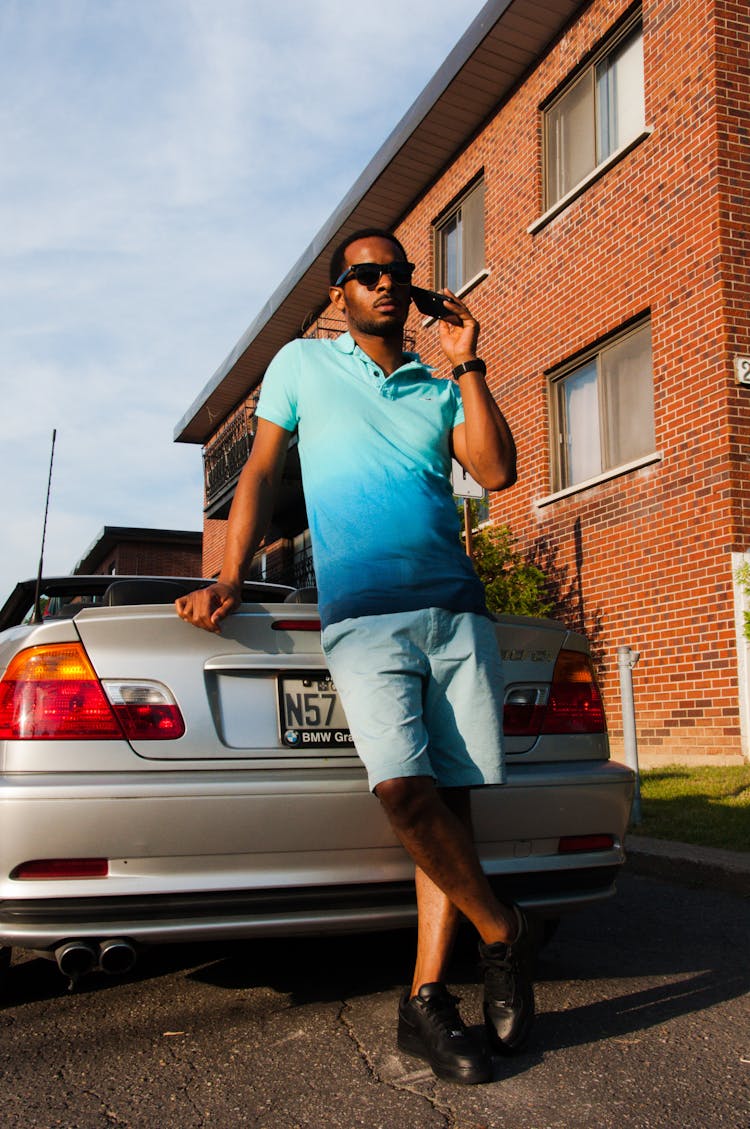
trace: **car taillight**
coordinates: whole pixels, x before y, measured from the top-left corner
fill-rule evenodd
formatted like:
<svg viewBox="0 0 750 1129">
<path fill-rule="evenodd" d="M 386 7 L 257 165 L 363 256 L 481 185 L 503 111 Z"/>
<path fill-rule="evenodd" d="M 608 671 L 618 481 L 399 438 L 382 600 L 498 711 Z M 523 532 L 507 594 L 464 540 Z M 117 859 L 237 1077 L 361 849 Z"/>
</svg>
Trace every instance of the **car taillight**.
<svg viewBox="0 0 750 1129">
<path fill-rule="evenodd" d="M 0 684 L 0 738 L 21 740 L 42 739 L 122 739 L 122 732 L 83 648 L 78 644 L 58 644 L 31 648 L 17 654 L 11 662 Z"/>
<path fill-rule="evenodd" d="M 613 849 L 615 842 L 614 836 L 610 834 L 591 834 L 593 835 L 564 836 L 559 839 L 558 852 L 562 854 L 584 853 L 594 851 L 607 851 Z"/>
<path fill-rule="evenodd" d="M 174 739 L 184 734 L 184 723 L 178 707 L 167 690 L 156 683 L 135 683 L 131 681 L 109 681 L 105 692 L 81 644 L 69 643 L 34 647 L 18 653 L 11 661 L 0 683 L 0 740 L 80 740 L 138 738 L 145 739 Z"/>
<path fill-rule="evenodd" d="M 107 858 L 74 858 L 70 859 L 46 859 L 30 860 L 15 867 L 9 877 L 14 880 L 49 880 L 95 878 L 107 878 L 109 871 L 109 863 Z"/>
<path fill-rule="evenodd" d="M 509 690 L 505 700 L 503 725 L 505 736 L 535 736 L 539 734 L 546 707 L 546 687 L 530 686 L 526 687 L 515 687 Z"/>
<path fill-rule="evenodd" d="M 143 682 L 106 679 L 102 684 L 116 716 L 125 734 L 129 739 L 150 740 L 172 740 L 181 737 L 185 731 L 185 725 L 178 706 L 165 686 L 155 682 Z"/>
<path fill-rule="evenodd" d="M 556 660 L 551 685 L 518 685 L 509 687 L 504 706 L 504 731 L 507 736 L 535 737 L 540 734 L 600 733 L 607 731 L 602 699 L 589 655 L 571 650 L 561 650 Z"/>
<path fill-rule="evenodd" d="M 561 650 L 556 661 L 547 707 L 540 732 L 547 734 L 598 733 L 607 731 L 603 703 L 590 657 L 586 654 L 570 650 Z"/>
<path fill-rule="evenodd" d="M 305 619 L 298 619 L 288 618 L 273 621 L 271 625 L 273 630 L 284 631 L 294 631 L 317 632 L 321 630 L 321 622 L 319 618 Z"/>
</svg>

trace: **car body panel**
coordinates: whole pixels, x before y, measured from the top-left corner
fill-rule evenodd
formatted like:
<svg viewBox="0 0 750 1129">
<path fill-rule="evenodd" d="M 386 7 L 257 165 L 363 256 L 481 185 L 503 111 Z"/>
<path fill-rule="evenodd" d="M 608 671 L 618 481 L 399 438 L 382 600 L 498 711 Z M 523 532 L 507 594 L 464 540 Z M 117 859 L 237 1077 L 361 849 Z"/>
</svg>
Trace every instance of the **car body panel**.
<svg viewBox="0 0 750 1129">
<path fill-rule="evenodd" d="M 96 740 L 0 740 L 0 944 L 52 949 L 64 939 L 121 935 L 138 942 L 389 927 L 414 921 L 413 867 L 368 788 L 364 770 L 352 747 L 290 748 L 283 743 L 277 679 L 291 672 L 325 673 L 317 629 L 316 606 L 274 601 L 243 605 L 217 635 L 188 626 L 165 604 L 126 606 L 90 605 L 62 618 L 10 628 L 0 635 L 0 671 L 25 647 L 81 641 L 99 680 L 150 680 L 168 687 L 185 718 L 185 735 L 174 741 Z M 529 907 L 554 914 L 611 895 L 620 865 L 633 790 L 633 772 L 610 761 L 606 732 L 507 738 L 508 783 L 472 791 L 475 834 L 482 863 L 491 880 Z M 587 654 L 587 641 L 554 621 L 504 616 L 497 626 L 506 675 L 506 693 L 534 686 L 547 692 L 561 648 Z M 108 859 L 107 877 L 55 879 L 14 877 L 17 867 L 36 859 Z M 611 835 L 608 847 L 574 854 L 560 853 L 561 836 Z"/>
</svg>

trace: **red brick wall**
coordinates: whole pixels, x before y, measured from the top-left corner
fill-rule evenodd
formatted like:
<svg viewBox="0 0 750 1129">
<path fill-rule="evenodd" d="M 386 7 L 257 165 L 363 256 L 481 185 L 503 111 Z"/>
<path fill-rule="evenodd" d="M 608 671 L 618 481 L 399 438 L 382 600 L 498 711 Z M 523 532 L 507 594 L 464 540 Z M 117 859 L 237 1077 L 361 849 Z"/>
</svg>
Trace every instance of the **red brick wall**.
<svg viewBox="0 0 750 1129">
<path fill-rule="evenodd" d="M 720 195 L 720 231 L 722 250 L 721 265 L 724 307 L 723 331 L 730 362 L 737 356 L 750 356 L 750 279 L 747 266 L 750 255 L 750 22 L 746 0 L 723 0 L 716 8 L 716 64 L 718 74 L 726 77 L 717 90 L 718 146 L 718 175 Z M 750 484 L 748 464 L 750 449 L 750 388 L 733 383 L 729 391 L 728 414 L 730 453 L 733 474 L 732 491 L 735 534 L 733 548 L 744 552 L 748 547 L 747 532 L 750 521 Z"/>
<path fill-rule="evenodd" d="M 202 575 L 201 549 L 198 545 L 194 548 L 155 544 L 145 542 L 126 542 L 116 547 L 97 569 L 99 574 L 107 574 L 114 568 L 117 574 L 124 575 L 157 576 L 177 576 L 198 577 Z"/>
<path fill-rule="evenodd" d="M 519 448 L 519 484 L 492 498 L 492 520 L 507 522 L 556 583 L 562 617 L 589 635 L 597 657 L 615 752 L 622 744 L 616 647 L 628 643 L 642 655 L 634 677 L 640 751 L 669 757 L 741 753 L 730 552 L 748 547 L 750 507 L 748 396 L 733 380 L 733 355 L 750 352 L 747 269 L 750 186 L 748 158 L 748 24 L 745 0 L 647 0 L 643 5 L 647 124 L 654 132 L 535 233 L 526 230 L 543 213 L 540 106 L 631 7 L 625 0 L 595 0 L 479 135 L 421 200 L 396 231 L 418 267 L 416 281 L 429 285 L 432 277 L 431 224 L 481 169 L 485 178 L 487 276 L 468 298 L 482 325 L 481 353 L 488 362 L 491 386 L 512 425 Z M 547 376 L 550 369 L 647 310 L 652 322 L 657 462 L 540 506 L 551 492 Z M 422 355 L 445 372 L 434 328 L 424 329 L 414 313 L 409 324 Z M 218 569 L 223 523 L 206 523 L 204 570 Z"/>
<path fill-rule="evenodd" d="M 511 492 L 493 497 L 492 519 L 507 522 L 557 579 L 570 626 L 584 626 L 596 649 L 615 749 L 621 733 L 616 646 L 628 643 L 643 656 L 634 674 L 640 749 L 654 753 L 738 753 L 740 748 L 730 551 L 747 545 L 747 468 L 737 457 L 748 441 L 745 391 L 734 386 L 728 338 L 747 340 L 746 221 L 727 230 L 722 208 L 733 191 L 736 215 L 747 200 L 738 183 L 738 123 L 747 124 L 747 85 L 727 84 L 728 64 L 739 70 L 748 44 L 736 41 L 740 4 L 715 5 L 708 0 L 652 1 L 643 4 L 647 123 L 654 132 L 534 235 L 526 230 L 542 213 L 540 106 L 629 7 L 606 0 L 591 6 L 398 231 L 425 274 L 430 271 L 429 224 L 480 168 L 485 168 L 488 278 L 470 296 L 483 325 L 482 353 L 491 365 L 493 388 L 512 424 L 520 449 L 520 482 Z M 551 492 L 546 371 L 648 309 L 652 313 L 657 463 L 540 507 L 537 502 Z M 434 346 L 420 342 L 424 354 L 437 359 Z"/>
<path fill-rule="evenodd" d="M 207 577 L 213 577 L 217 575 L 221 567 L 226 535 L 226 520 L 204 518 L 203 543 L 203 575 Z"/>
</svg>

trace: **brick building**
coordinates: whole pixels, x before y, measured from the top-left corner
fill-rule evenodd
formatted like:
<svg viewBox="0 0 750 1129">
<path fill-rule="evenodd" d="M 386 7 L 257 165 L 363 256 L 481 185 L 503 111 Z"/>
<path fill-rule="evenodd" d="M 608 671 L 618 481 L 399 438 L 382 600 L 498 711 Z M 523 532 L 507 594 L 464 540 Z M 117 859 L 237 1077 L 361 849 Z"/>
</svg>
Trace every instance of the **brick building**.
<svg viewBox="0 0 750 1129">
<path fill-rule="evenodd" d="M 74 573 L 81 575 L 183 576 L 188 577 L 202 577 L 202 533 L 198 531 L 167 530 L 133 527 L 105 526 L 75 567 Z"/>
<path fill-rule="evenodd" d="M 416 283 L 457 288 L 480 319 L 490 384 L 512 425 L 519 446 L 519 482 L 511 491 L 490 497 L 490 520 L 507 524 L 548 574 L 563 619 L 590 636 L 598 661 L 615 752 L 620 740 L 617 646 L 629 643 L 642 657 L 634 673 L 639 750 L 654 759 L 742 758 L 750 749 L 747 648 L 740 629 L 742 600 L 733 576 L 750 545 L 750 386 L 750 290 L 745 263 L 750 237 L 750 26 L 745 0 L 596 0 L 584 4 L 563 0 L 490 0 L 177 428 L 177 440 L 204 444 L 207 486 L 203 572 L 214 574 L 220 565 L 225 518 L 237 474 L 252 441 L 254 396 L 270 358 L 285 341 L 302 332 L 319 335 L 337 327 L 326 297 L 329 252 L 344 234 L 372 223 L 394 230 L 417 265 Z M 267 548 L 256 563 L 264 571 L 305 559 L 305 518 L 293 452 Z M 434 328 L 412 311 L 407 329 L 423 357 L 443 369 Z"/>
</svg>

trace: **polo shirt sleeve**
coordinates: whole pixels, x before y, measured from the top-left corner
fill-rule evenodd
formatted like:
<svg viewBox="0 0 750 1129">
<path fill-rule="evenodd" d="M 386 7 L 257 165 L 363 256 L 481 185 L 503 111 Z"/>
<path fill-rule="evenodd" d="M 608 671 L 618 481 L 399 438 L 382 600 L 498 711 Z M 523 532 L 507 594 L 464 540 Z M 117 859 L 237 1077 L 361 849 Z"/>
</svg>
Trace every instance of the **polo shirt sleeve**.
<svg viewBox="0 0 750 1129">
<path fill-rule="evenodd" d="M 300 353 L 297 342 L 290 342 L 277 353 L 267 370 L 262 383 L 260 395 L 255 414 L 291 432 L 295 431 L 299 422 L 298 404 L 299 398 Z"/>
<path fill-rule="evenodd" d="M 452 400 L 453 420 L 451 427 L 453 428 L 464 422 L 465 418 L 463 403 L 459 387 L 455 381 L 450 381 L 450 387 Z"/>
</svg>

